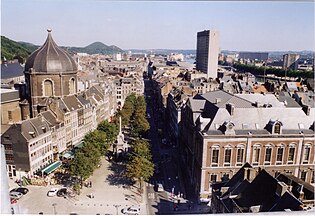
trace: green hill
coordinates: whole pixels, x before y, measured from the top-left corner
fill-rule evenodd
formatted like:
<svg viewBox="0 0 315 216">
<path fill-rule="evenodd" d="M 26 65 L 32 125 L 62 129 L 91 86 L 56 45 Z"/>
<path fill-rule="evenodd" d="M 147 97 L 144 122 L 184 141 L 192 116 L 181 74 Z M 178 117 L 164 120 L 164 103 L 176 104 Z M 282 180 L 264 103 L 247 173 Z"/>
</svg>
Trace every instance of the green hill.
<svg viewBox="0 0 315 216">
<path fill-rule="evenodd" d="M 5 57 L 8 60 L 12 60 L 16 58 L 18 58 L 21 63 L 24 63 L 29 55 L 39 47 L 33 44 L 25 42 L 17 42 L 9 39 L 4 36 L 1 36 L 1 58 Z M 120 52 L 124 51 L 118 47 L 113 45 L 109 46 L 106 45 L 100 42 L 95 42 L 85 47 L 61 47 L 63 48 L 70 52 L 74 53 L 79 52 L 91 54 L 111 54 Z"/>
<path fill-rule="evenodd" d="M 113 46 L 108 46 L 104 44 L 101 42 L 95 42 L 85 47 L 67 47 L 67 50 L 74 52 L 79 52 L 91 54 L 111 54 L 121 52 L 123 52 L 123 50 L 116 46 L 112 45 Z"/>
<path fill-rule="evenodd" d="M 1 58 L 5 58 L 4 57 L 8 60 L 12 60 L 15 58 L 19 59 L 19 60 L 22 64 L 27 58 L 37 47 L 35 45 L 27 43 L 20 43 L 9 39 L 4 36 L 1 36 Z"/>
</svg>

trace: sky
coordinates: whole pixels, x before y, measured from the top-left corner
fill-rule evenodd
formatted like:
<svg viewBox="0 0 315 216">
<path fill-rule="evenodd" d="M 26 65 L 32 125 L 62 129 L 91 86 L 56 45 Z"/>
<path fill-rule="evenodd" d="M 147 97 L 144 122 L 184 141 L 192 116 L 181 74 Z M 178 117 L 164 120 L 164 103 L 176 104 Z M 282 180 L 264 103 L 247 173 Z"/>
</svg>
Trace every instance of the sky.
<svg viewBox="0 0 315 216">
<path fill-rule="evenodd" d="M 197 32 L 209 29 L 217 29 L 220 33 L 220 50 L 249 51 L 291 51 L 314 50 L 314 2 L 284 1 L 194 1 L 118 1 L 82 0 L 1 0 L 1 34 L 13 40 L 29 42 L 38 45 L 42 45 L 47 37 L 47 28 L 51 28 L 53 37 L 56 43 L 61 46 L 75 46 L 79 47 L 86 46 L 96 41 L 100 41 L 107 45 L 115 45 L 123 49 L 196 49 Z"/>
</svg>

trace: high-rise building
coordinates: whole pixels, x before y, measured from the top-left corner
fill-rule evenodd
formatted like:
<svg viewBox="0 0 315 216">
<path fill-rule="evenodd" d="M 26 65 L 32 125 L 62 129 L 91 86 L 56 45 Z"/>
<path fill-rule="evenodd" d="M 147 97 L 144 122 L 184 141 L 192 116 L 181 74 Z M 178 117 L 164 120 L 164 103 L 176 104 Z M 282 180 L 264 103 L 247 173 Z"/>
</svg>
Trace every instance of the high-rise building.
<svg viewBox="0 0 315 216">
<path fill-rule="evenodd" d="M 298 68 L 298 60 L 300 56 L 297 54 L 286 54 L 284 55 L 283 56 L 283 69 L 288 69 L 297 70 Z"/>
<path fill-rule="evenodd" d="M 217 78 L 218 59 L 219 49 L 219 32 L 216 30 L 204 30 L 206 31 L 198 32 L 197 35 L 197 48 L 196 65 L 196 69 L 202 72 L 207 74 L 208 78 L 212 77 L 213 78 Z"/>
</svg>

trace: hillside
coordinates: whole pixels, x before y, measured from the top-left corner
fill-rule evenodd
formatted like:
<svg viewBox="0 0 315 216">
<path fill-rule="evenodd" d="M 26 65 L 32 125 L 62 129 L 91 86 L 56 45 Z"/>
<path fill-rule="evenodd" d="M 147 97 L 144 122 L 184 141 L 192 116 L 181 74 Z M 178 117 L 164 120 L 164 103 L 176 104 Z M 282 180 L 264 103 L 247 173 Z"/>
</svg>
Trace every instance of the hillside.
<svg viewBox="0 0 315 216">
<path fill-rule="evenodd" d="M 4 57 L 8 60 L 12 60 L 17 57 L 21 63 L 25 62 L 25 61 L 30 54 L 37 48 L 35 45 L 24 43 L 20 43 L 9 39 L 3 36 L 1 36 L 1 55 L 2 59 Z"/>
<path fill-rule="evenodd" d="M 104 44 L 101 42 L 95 42 L 85 47 L 67 47 L 67 50 L 74 52 L 79 52 L 91 54 L 111 54 L 119 52 L 123 52 L 123 50 L 116 46 L 112 45 L 113 46 L 108 46 Z"/>
</svg>

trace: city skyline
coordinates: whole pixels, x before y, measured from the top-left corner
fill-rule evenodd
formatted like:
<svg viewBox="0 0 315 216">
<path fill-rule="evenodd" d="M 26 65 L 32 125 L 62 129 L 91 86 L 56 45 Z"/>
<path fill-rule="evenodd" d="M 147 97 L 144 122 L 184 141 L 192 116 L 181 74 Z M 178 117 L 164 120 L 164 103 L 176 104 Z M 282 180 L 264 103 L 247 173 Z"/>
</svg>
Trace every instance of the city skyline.
<svg viewBox="0 0 315 216">
<path fill-rule="evenodd" d="M 245 2 L 213 2 L 209 1 L 201 2 L 170 2 L 132 1 L 128 2 L 96 1 L 91 0 L 85 1 L 80 0 L 62 1 L 48 1 L 42 2 L 33 0 L 26 3 L 20 0 L 10 1 L 2 0 L 1 35 L 17 41 L 24 41 L 39 45 L 44 42 L 47 28 L 52 28 L 55 41 L 62 46 L 84 47 L 94 42 L 99 41 L 107 45 L 115 45 L 125 50 L 132 49 L 196 49 L 196 40 L 197 32 L 208 29 L 215 29 L 220 31 L 220 50 L 248 51 L 291 51 L 314 50 L 314 2 L 285 2 L 281 1 L 255 2 L 249 1 Z"/>
</svg>

